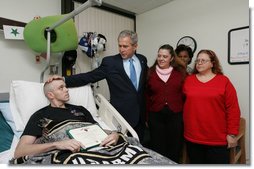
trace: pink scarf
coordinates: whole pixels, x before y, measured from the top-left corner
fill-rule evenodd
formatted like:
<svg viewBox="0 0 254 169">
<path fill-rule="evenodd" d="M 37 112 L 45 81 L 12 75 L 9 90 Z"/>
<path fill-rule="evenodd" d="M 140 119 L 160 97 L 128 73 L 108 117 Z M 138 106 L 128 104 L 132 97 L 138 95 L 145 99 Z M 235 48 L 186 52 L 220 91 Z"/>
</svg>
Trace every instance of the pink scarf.
<svg viewBox="0 0 254 169">
<path fill-rule="evenodd" d="M 167 82 L 167 81 L 170 76 L 173 69 L 173 67 L 171 66 L 168 68 L 162 69 L 158 67 L 160 66 L 156 65 L 156 72 L 157 74 L 160 78 L 162 80 L 165 82 Z"/>
</svg>

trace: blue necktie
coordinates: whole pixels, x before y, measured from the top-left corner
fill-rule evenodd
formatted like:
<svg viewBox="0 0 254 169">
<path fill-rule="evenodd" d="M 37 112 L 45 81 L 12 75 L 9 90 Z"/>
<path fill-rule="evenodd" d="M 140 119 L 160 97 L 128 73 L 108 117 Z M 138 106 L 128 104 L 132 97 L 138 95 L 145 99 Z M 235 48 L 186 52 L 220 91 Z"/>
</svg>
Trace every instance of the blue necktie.
<svg viewBox="0 0 254 169">
<path fill-rule="evenodd" d="M 130 61 L 130 78 L 135 88 L 137 89 L 137 80 L 135 68 L 133 63 L 133 59 L 128 60 Z"/>
</svg>

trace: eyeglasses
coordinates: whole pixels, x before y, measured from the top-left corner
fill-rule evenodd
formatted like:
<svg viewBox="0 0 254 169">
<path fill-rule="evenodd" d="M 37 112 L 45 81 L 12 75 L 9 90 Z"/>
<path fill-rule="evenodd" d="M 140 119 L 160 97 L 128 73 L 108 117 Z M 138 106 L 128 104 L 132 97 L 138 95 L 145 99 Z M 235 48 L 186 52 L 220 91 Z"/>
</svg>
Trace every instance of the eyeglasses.
<svg viewBox="0 0 254 169">
<path fill-rule="evenodd" d="M 196 62 L 194 63 L 198 64 L 199 63 L 204 64 L 212 60 L 207 59 L 209 60 L 202 59 L 198 59 L 194 61 Z"/>
</svg>

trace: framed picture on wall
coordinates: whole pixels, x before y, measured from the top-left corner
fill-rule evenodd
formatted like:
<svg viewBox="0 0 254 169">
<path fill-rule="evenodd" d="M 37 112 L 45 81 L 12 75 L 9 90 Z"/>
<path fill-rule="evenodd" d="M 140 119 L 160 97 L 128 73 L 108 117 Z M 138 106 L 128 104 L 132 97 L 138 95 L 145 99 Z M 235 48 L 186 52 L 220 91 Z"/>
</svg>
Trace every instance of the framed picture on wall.
<svg viewBox="0 0 254 169">
<path fill-rule="evenodd" d="M 233 29 L 231 29 L 228 33 L 228 63 L 231 64 L 248 64 L 249 62 L 250 53 L 249 50 L 250 50 L 249 43 L 249 26 L 244 26 L 246 27 L 241 27 Z"/>
</svg>

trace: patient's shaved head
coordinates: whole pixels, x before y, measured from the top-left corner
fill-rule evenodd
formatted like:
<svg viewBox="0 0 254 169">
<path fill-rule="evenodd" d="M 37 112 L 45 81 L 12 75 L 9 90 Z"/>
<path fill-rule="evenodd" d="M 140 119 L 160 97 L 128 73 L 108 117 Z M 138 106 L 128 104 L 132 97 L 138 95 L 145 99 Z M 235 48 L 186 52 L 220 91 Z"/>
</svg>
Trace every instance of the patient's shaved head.
<svg viewBox="0 0 254 169">
<path fill-rule="evenodd" d="M 48 92 L 52 92 L 55 88 L 54 83 L 54 81 L 58 81 L 59 80 L 63 81 L 63 79 L 61 78 L 54 78 L 56 79 L 52 79 L 54 80 L 50 82 L 45 82 L 44 87 L 43 86 L 44 93 L 47 98 L 49 96 L 47 96 Z"/>
</svg>

